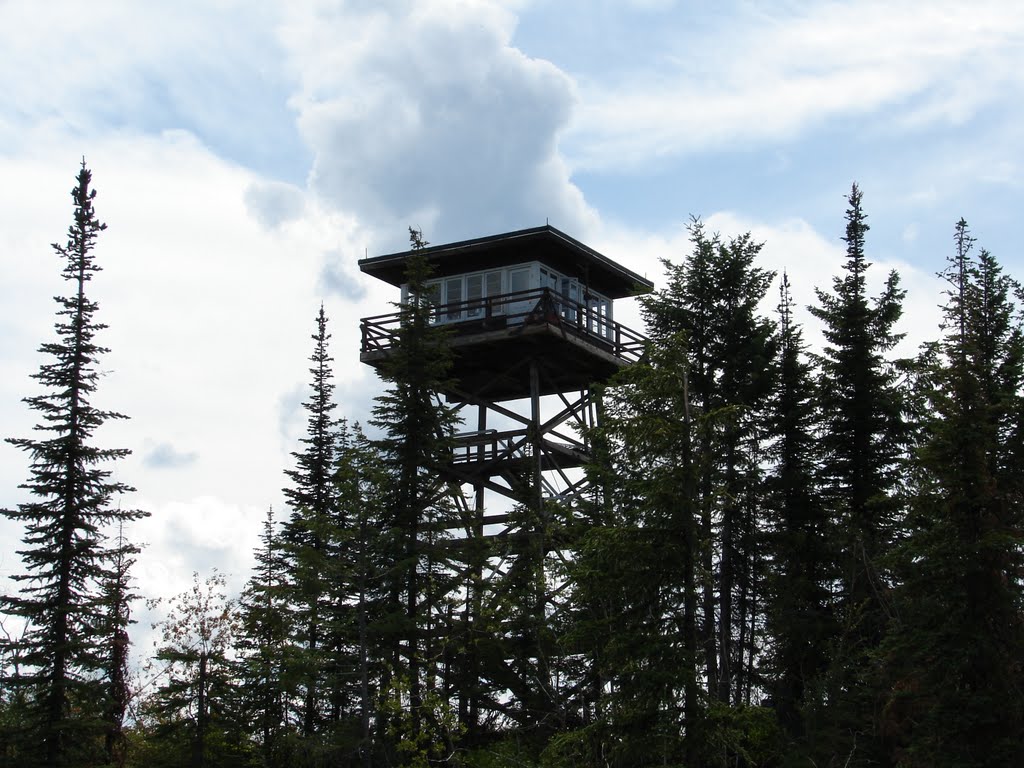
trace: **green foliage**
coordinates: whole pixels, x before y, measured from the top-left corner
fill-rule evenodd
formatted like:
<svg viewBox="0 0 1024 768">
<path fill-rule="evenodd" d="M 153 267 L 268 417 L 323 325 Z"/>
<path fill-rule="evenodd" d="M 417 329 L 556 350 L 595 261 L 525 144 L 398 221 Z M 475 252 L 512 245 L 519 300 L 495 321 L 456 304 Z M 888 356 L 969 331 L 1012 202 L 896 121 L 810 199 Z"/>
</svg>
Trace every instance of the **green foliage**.
<svg viewBox="0 0 1024 768">
<path fill-rule="evenodd" d="M 120 496 L 134 489 L 112 478 L 112 470 L 104 466 L 131 453 L 127 449 L 99 448 L 93 442 L 96 431 L 108 420 L 125 418 L 121 414 L 96 408 L 91 401 L 101 374 L 97 364 L 106 350 L 94 338 L 105 326 L 94 319 L 99 306 L 86 296 L 86 285 L 100 269 L 93 254 L 97 237 L 106 227 L 96 219 L 91 174 L 83 162 L 72 194 L 75 215 L 65 246 L 54 242 L 53 249 L 64 262 L 62 277 L 71 284 L 71 296 L 57 297 L 57 340 L 39 347 L 47 360 L 33 376 L 46 391 L 24 400 L 40 417 L 36 437 L 7 439 L 30 456 L 30 479 L 20 486 L 32 499 L 1 514 L 25 525 L 24 546 L 19 552 L 27 572 L 12 577 L 21 586 L 18 595 L 0 597 L 0 610 L 25 622 L 24 634 L 4 644 L 18 658 L 19 674 L 4 678 L 4 686 L 21 690 L 26 717 L 19 724 L 32 751 L 17 756 L 22 765 L 92 765 L 104 759 L 104 735 L 120 727 L 110 676 L 119 670 L 103 649 L 124 629 L 128 593 L 123 589 L 108 589 L 114 583 L 124 584 L 125 573 L 119 570 L 138 549 L 122 540 L 111 547 L 108 542 L 120 524 L 144 516 L 143 511 L 121 509 Z"/>
<path fill-rule="evenodd" d="M 920 461 L 931 482 L 920 489 L 910 521 L 910 534 L 901 544 L 894 559 L 901 581 L 894 624 L 877 657 L 884 670 L 882 727 L 887 749 L 895 763 L 906 766 L 989 766 L 1019 764 L 1024 760 L 1024 630 L 1021 619 L 1022 524 L 1024 517 L 1019 479 L 1022 467 L 1014 433 L 1024 408 L 1024 324 L 1014 300 L 1021 288 L 1004 274 L 995 259 L 984 250 L 975 258 L 966 222 L 961 219 L 955 230 L 955 251 L 942 275 L 948 284 L 943 337 L 930 348 L 924 375 L 932 408 L 925 425 Z"/>
<path fill-rule="evenodd" d="M 696 502 L 697 468 L 693 459 L 696 431 L 688 397 L 688 365 L 685 338 L 680 334 L 650 344 L 644 362 L 622 372 L 604 395 L 603 419 L 594 439 L 607 447 L 607 462 L 589 467 L 594 487 L 602 489 L 591 526 L 581 537 L 577 553 L 569 568 L 575 619 L 564 641 L 576 652 L 585 652 L 590 660 L 590 687 L 596 692 L 593 725 L 553 744 L 546 759 L 569 759 L 580 750 L 624 766 L 631 760 L 665 761 L 680 751 L 680 734 L 703 716 L 698 678 L 697 611 L 698 558 L 707 542 L 700 538 Z M 684 744 L 691 755 L 700 752 L 696 738 Z"/>
<path fill-rule="evenodd" d="M 331 614 L 338 606 L 332 595 L 334 584 L 331 563 L 336 554 L 338 531 L 343 528 L 334 479 L 338 455 L 338 423 L 333 417 L 333 376 L 328 346 L 327 319 L 322 304 L 316 319 L 317 331 L 313 336 L 314 348 L 311 358 L 311 397 L 303 406 L 308 415 L 306 436 L 300 439 L 305 449 L 292 454 L 297 466 L 286 473 L 293 485 L 283 490 L 292 512 L 281 533 L 281 546 L 285 569 L 284 587 L 287 593 L 289 642 L 285 663 L 287 680 L 293 689 L 303 736 L 311 737 L 320 727 L 326 715 L 329 682 L 326 678 L 328 667 L 323 647 L 331 644 L 330 630 Z"/>
<path fill-rule="evenodd" d="M 890 587 L 892 580 L 885 563 L 902 523 L 905 472 L 912 429 L 908 421 L 908 392 L 900 377 L 905 363 L 888 359 L 902 336 L 893 331 L 902 313 L 903 292 L 896 272 L 891 272 L 879 297 L 868 298 L 865 279 L 870 265 L 865 254 L 865 235 L 869 229 L 860 190 L 855 183 L 850 191 L 845 238 L 847 253 L 843 276 L 834 277 L 832 292 L 816 289 L 819 305 L 809 309 L 823 324 L 826 347 L 819 361 L 818 405 L 822 416 L 820 447 L 822 451 L 821 491 L 828 512 L 836 553 L 837 598 L 834 603 L 838 628 L 815 717 L 819 732 L 810 736 L 821 748 L 823 756 L 850 755 L 850 765 L 871 764 L 879 755 L 876 703 L 877 690 L 872 681 L 871 654 L 881 641 L 892 612 Z"/>
<path fill-rule="evenodd" d="M 142 702 L 140 724 L 147 735 L 146 763 L 155 766 L 184 766 L 209 768 L 248 765 L 251 760 L 251 746 L 247 733 L 249 724 L 242 721 L 236 686 L 235 669 L 230 659 L 241 622 L 237 602 L 225 596 L 225 576 L 216 572 L 203 581 L 194 573 L 192 589 L 168 600 L 166 617 L 159 625 L 162 643 L 149 667 L 157 683 L 154 693 Z M 156 599 L 148 601 L 151 609 L 156 609 L 164 601 Z"/>
<path fill-rule="evenodd" d="M 387 740 L 397 759 L 399 764 L 413 768 L 427 768 L 431 765 L 451 760 L 464 729 L 455 711 L 436 691 L 428 690 L 422 697 L 418 710 L 412 708 L 411 687 L 407 679 L 397 675 L 389 675 L 390 684 L 382 693 L 377 710 L 387 724 Z"/>
<path fill-rule="evenodd" d="M 284 678 L 288 631 L 286 598 L 279 536 L 275 529 L 272 509 L 268 508 L 259 548 L 255 551 L 256 567 L 240 599 L 240 630 L 235 646 L 238 657 L 237 672 L 243 693 L 241 701 L 243 716 L 253 727 L 252 738 L 257 743 L 264 768 L 288 765 L 284 739 L 286 734 L 286 691 Z"/>
<path fill-rule="evenodd" d="M 758 651 L 758 625 L 753 607 L 759 600 L 763 575 L 760 540 L 763 485 L 762 468 L 763 414 L 772 386 L 772 361 L 776 353 L 773 322 L 760 315 L 759 307 L 775 274 L 755 265 L 762 247 L 748 233 L 725 241 L 716 234 L 708 237 L 698 219 L 689 225 L 692 253 L 682 264 L 666 263 L 666 288 L 640 300 L 653 344 L 685 343 L 690 404 L 703 421 L 693 435 L 694 466 L 697 472 L 695 492 L 703 544 L 698 561 L 705 574 L 700 601 L 702 616 L 700 631 L 708 693 L 724 702 L 750 701 L 753 683 L 750 672 Z"/>
<path fill-rule="evenodd" d="M 773 710 L 765 707 L 738 706 L 732 707 L 715 702 L 709 708 L 705 729 L 706 756 L 703 765 L 709 766 L 756 768 L 769 768 L 778 764 L 782 753 L 783 745 L 782 733 Z"/>
<path fill-rule="evenodd" d="M 424 690 L 431 687 L 441 649 L 434 640 L 433 626 L 446 607 L 441 597 L 450 591 L 441 539 L 451 513 L 446 485 L 437 471 L 450 460 L 452 437 L 458 419 L 454 409 L 438 400 L 438 393 L 445 390 L 452 354 L 441 328 L 432 324 L 432 309 L 425 287 L 430 265 L 419 251 L 427 245 L 417 231 L 409 229 L 414 252 L 407 260 L 407 300 L 399 306 L 399 329 L 381 373 L 389 388 L 376 399 L 371 422 L 382 434 L 374 443 L 387 479 L 382 498 L 381 536 L 387 560 L 382 561 L 381 588 L 386 592 L 390 615 L 381 616 L 380 635 L 387 647 L 394 672 L 408 680 L 410 707 L 414 731 L 421 725 Z"/>
<path fill-rule="evenodd" d="M 458 759 L 465 768 L 540 768 L 534 743 L 519 736 L 510 736 L 487 745 L 459 754 Z"/>
<path fill-rule="evenodd" d="M 609 764 L 605 758 L 604 751 L 607 740 L 603 725 L 595 724 L 578 729 L 559 733 L 553 736 L 541 755 L 539 764 L 543 768 L 554 768 L 591 767 L 604 766 Z"/>
<path fill-rule="evenodd" d="M 829 586 L 835 579 L 835 554 L 829 534 L 829 521 L 820 490 L 819 417 L 811 368 L 805 360 L 800 330 L 793 320 L 788 278 L 784 273 L 780 293 L 780 328 L 777 385 L 768 409 L 767 430 L 772 439 L 767 455 L 773 466 L 767 481 L 767 505 L 771 522 L 765 541 L 771 558 L 766 617 L 769 632 L 774 640 L 766 667 L 772 677 L 769 690 L 783 728 L 796 740 L 804 735 L 802 711 L 808 692 L 827 667 L 830 643 L 836 632 Z"/>
</svg>

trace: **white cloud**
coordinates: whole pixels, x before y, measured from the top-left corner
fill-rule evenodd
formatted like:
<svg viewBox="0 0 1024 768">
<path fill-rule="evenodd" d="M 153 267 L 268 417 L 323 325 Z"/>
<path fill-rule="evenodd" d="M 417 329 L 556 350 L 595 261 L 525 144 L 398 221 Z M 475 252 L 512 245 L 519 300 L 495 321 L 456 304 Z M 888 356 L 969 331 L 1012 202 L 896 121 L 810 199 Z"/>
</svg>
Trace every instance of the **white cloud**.
<svg viewBox="0 0 1024 768">
<path fill-rule="evenodd" d="M 292 101 L 302 133 L 316 155 L 310 185 L 325 200 L 400 238 L 407 224 L 419 227 L 435 242 L 541 224 L 545 219 L 575 231 L 591 216 L 558 153 L 556 140 L 568 123 L 575 98 L 571 81 L 551 63 L 529 58 L 509 43 L 515 20 L 505 9 L 491 2 L 403 3 L 377 3 L 363 10 L 317 4 L 287 25 L 282 34 L 303 87 Z"/>
<path fill-rule="evenodd" d="M 723 15 L 710 36 L 696 39 L 680 26 L 681 47 L 655 71 L 626 71 L 618 83 L 581 81 L 582 107 L 576 112 L 567 147 L 575 167 L 602 168 L 648 165 L 660 157 L 744 143 L 787 140 L 829 119 L 862 118 L 884 107 L 896 107 L 880 125 L 865 124 L 865 130 L 910 129 L 937 121 L 961 123 L 991 103 L 1008 103 L 1022 88 L 1020 44 L 1024 21 L 1015 4 L 1006 2 L 897 4 L 866 0 L 852 3 L 804 3 L 782 13 L 749 5 L 743 15 Z"/>
<path fill-rule="evenodd" d="M 249 213 L 268 229 L 273 229 L 301 217 L 305 210 L 306 201 L 304 192 L 291 184 L 271 181 L 262 181 L 251 184 L 246 191 L 244 198 Z"/>
</svg>

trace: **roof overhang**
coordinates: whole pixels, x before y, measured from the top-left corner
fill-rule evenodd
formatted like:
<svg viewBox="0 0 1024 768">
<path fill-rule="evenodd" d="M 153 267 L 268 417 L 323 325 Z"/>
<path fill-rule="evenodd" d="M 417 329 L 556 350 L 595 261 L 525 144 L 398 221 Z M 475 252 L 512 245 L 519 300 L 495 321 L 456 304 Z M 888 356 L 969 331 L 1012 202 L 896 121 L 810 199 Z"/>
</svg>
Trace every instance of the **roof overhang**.
<svg viewBox="0 0 1024 768">
<path fill-rule="evenodd" d="M 562 274 L 576 277 L 594 290 L 613 300 L 654 290 L 652 282 L 551 226 L 545 226 L 420 249 L 431 265 L 434 278 L 507 266 L 528 261 L 540 261 Z M 405 280 L 407 258 L 415 251 L 406 251 L 359 260 L 359 267 L 365 273 L 399 287 Z"/>
</svg>

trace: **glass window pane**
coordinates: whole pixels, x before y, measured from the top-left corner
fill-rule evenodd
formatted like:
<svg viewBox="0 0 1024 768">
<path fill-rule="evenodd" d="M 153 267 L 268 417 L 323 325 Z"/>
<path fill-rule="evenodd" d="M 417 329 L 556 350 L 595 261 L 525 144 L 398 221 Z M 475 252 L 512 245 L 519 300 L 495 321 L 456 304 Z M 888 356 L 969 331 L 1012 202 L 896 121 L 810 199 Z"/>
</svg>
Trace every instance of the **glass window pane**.
<svg viewBox="0 0 1024 768">
<path fill-rule="evenodd" d="M 450 321 L 460 319 L 462 310 L 461 302 L 463 301 L 462 292 L 462 276 L 446 280 L 446 304 L 448 305 L 447 318 Z"/>
<path fill-rule="evenodd" d="M 522 269 L 511 270 L 509 275 L 510 279 L 510 292 L 522 291 L 529 289 L 529 267 Z"/>
<path fill-rule="evenodd" d="M 500 296 L 502 292 L 502 271 L 494 271 L 486 273 L 485 296 L 489 298 Z M 493 302 L 489 302 L 489 314 L 503 314 L 505 309 L 503 304 Z"/>
<path fill-rule="evenodd" d="M 466 276 L 466 283 L 467 317 L 478 317 L 482 315 L 483 311 L 483 305 L 481 300 L 483 295 L 483 275 L 480 274 Z"/>
</svg>

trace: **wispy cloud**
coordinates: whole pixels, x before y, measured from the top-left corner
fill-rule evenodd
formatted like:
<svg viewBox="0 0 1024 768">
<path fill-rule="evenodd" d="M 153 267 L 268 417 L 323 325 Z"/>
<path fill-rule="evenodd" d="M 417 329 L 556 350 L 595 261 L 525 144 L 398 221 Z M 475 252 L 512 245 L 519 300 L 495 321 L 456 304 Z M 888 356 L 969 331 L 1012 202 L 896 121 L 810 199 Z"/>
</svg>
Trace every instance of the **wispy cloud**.
<svg viewBox="0 0 1024 768">
<path fill-rule="evenodd" d="M 645 167 L 659 158 L 698 151 L 788 140 L 833 119 L 863 120 L 864 130 L 915 130 L 935 122 L 962 123 L 992 103 L 1009 103 L 1024 85 L 1022 42 L 1024 16 L 1013 2 L 898 4 L 866 0 L 848 3 L 802 3 L 782 6 L 744 5 L 742 14 L 723 18 L 711 33 L 696 39 L 680 27 L 680 48 L 668 54 L 670 67 L 660 60 L 658 71 L 627 69 L 616 83 L 580 81 L 581 104 L 564 145 L 575 168 Z M 884 124 L 872 123 L 872 116 L 888 106 Z"/>
</svg>

